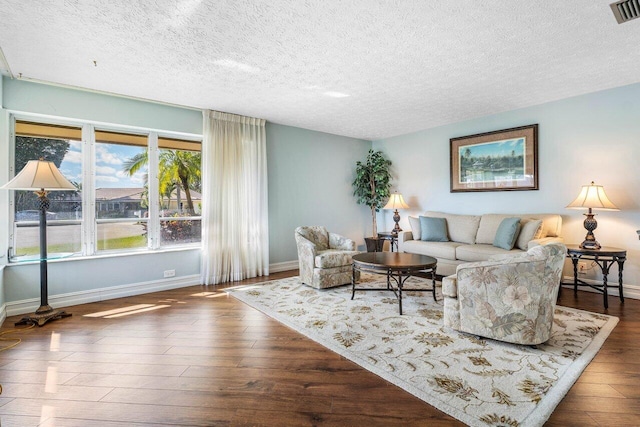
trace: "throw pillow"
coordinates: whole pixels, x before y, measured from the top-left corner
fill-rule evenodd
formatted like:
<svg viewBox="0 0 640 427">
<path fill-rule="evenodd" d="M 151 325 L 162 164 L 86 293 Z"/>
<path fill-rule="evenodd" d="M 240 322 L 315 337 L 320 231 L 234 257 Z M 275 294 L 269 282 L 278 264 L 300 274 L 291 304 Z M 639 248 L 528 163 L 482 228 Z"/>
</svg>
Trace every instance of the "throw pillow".
<svg viewBox="0 0 640 427">
<path fill-rule="evenodd" d="M 444 242 L 449 241 L 447 234 L 447 224 L 445 218 L 436 218 L 420 216 L 421 240 L 425 241 L 429 241 Z"/>
<path fill-rule="evenodd" d="M 522 250 L 528 250 L 528 245 L 529 241 L 535 239 L 541 229 L 543 224 L 542 220 L 524 219 L 521 222 L 521 229 L 516 242 L 517 247 Z"/>
<path fill-rule="evenodd" d="M 421 232 L 420 221 L 418 217 L 415 217 L 409 216 L 409 221 L 412 232 L 413 238 L 415 240 L 421 240 Z"/>
<path fill-rule="evenodd" d="M 512 250 L 515 244 L 518 234 L 520 230 L 520 218 L 516 217 L 511 218 L 507 218 L 503 219 L 499 226 L 494 239 L 493 246 L 495 246 L 507 250 Z"/>
<path fill-rule="evenodd" d="M 540 220 L 542 221 L 540 228 L 537 231 L 533 238 L 536 239 L 538 239 L 546 237 L 548 234 L 547 235 L 547 231 L 545 228 L 545 222 L 544 220 Z M 558 236 L 558 234 L 554 234 L 551 236 Z"/>
</svg>

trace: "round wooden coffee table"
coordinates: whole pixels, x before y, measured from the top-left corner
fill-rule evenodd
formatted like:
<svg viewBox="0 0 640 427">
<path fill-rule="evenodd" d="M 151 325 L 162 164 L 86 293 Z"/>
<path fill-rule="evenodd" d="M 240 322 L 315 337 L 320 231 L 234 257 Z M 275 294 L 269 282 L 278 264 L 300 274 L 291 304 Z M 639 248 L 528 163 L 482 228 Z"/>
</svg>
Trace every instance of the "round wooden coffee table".
<svg viewBox="0 0 640 427">
<path fill-rule="evenodd" d="M 402 315 L 402 291 L 432 291 L 434 302 L 436 299 L 436 285 L 435 287 L 437 259 L 429 256 L 415 254 L 387 252 L 374 252 L 370 253 L 364 253 L 353 256 L 352 273 L 352 301 L 356 290 L 369 291 L 390 290 L 394 292 L 399 302 L 399 314 Z M 356 271 L 387 275 L 387 288 L 356 288 Z M 404 284 L 409 277 L 414 276 L 419 274 L 430 276 L 432 280 L 432 285 L 431 289 L 410 289 L 404 288 Z"/>
</svg>

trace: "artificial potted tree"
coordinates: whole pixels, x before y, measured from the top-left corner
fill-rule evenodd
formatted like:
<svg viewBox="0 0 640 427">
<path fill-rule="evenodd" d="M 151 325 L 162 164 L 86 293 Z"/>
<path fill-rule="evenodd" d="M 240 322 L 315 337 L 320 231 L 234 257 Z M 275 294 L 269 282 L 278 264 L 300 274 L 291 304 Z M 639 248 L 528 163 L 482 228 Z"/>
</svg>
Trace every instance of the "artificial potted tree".
<svg viewBox="0 0 640 427">
<path fill-rule="evenodd" d="M 367 246 L 367 251 L 371 252 L 379 249 L 379 244 L 377 232 L 377 221 L 376 214 L 384 205 L 390 196 L 391 180 L 390 166 L 392 162 L 384 157 L 384 153 L 380 151 L 369 150 L 366 162 L 357 161 L 356 166 L 356 176 L 352 184 L 354 189 L 354 195 L 357 199 L 357 203 L 366 205 L 371 209 L 372 220 L 373 238 L 364 238 Z"/>
</svg>

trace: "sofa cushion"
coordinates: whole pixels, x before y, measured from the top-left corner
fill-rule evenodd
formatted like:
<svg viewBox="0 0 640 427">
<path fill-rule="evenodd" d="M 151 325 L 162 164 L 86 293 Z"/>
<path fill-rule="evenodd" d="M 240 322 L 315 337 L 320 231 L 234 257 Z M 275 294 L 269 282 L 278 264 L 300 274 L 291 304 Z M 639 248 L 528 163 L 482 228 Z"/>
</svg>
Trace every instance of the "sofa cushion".
<svg viewBox="0 0 640 427">
<path fill-rule="evenodd" d="M 421 233 L 420 218 L 416 217 L 409 216 L 409 221 L 412 232 L 413 238 L 415 240 L 420 240 L 421 238 Z"/>
<path fill-rule="evenodd" d="M 454 260 L 456 259 L 456 248 L 463 244 L 456 242 L 428 242 L 409 240 L 404 243 L 403 249 L 405 252 L 431 256 L 437 258 L 442 258 Z"/>
<path fill-rule="evenodd" d="M 428 211 L 423 215 L 427 217 L 444 218 L 446 219 L 448 236 L 451 241 L 470 244 L 475 243 L 476 235 L 481 216 L 469 215 L 458 215 L 439 212 Z"/>
<path fill-rule="evenodd" d="M 491 255 L 487 260 L 488 261 L 500 261 L 508 259 L 519 258 L 525 258 L 529 256 L 527 252 L 504 251 L 504 253 Z"/>
<path fill-rule="evenodd" d="M 562 220 L 562 216 L 555 214 L 537 214 L 528 216 L 534 219 L 541 219 L 543 222 L 543 224 L 540 236 L 535 238 L 553 237 L 557 237 L 561 236 Z"/>
<path fill-rule="evenodd" d="M 536 220 L 529 218 L 521 220 L 521 228 L 520 232 L 516 241 L 516 247 L 522 250 L 527 250 L 529 241 L 541 238 L 543 227 L 542 228 L 543 220 Z"/>
<path fill-rule="evenodd" d="M 511 218 L 517 215 L 501 214 L 486 214 L 481 216 L 480 222 L 477 233 L 475 243 L 487 244 L 492 245 L 495 239 L 496 234 L 499 227 L 502 221 L 507 218 Z"/>
<path fill-rule="evenodd" d="M 503 219 L 510 217 L 516 217 L 539 220 L 542 220 L 542 227 L 534 237 L 536 239 L 547 237 L 557 237 L 561 235 L 562 219 L 560 215 L 554 214 L 484 214 L 481 218 L 476 237 L 475 243 L 479 243 L 492 244 L 498 227 Z"/>
<path fill-rule="evenodd" d="M 447 234 L 447 224 L 445 218 L 440 218 L 428 217 L 420 216 L 421 240 L 425 241 L 444 242 L 449 241 Z"/>
<path fill-rule="evenodd" d="M 500 254 L 507 254 L 511 253 L 515 254 L 523 252 L 521 249 L 513 249 L 510 251 L 490 245 L 482 244 L 476 244 L 474 245 L 461 245 L 456 248 L 456 259 L 469 262 L 483 261 L 487 260 L 490 256 Z"/>
<path fill-rule="evenodd" d="M 360 252 L 356 251 L 352 251 L 336 250 L 328 249 L 330 250 L 318 251 L 315 259 L 314 264 L 316 268 L 331 268 L 345 266 L 350 266 L 352 263 L 352 257 Z"/>
<path fill-rule="evenodd" d="M 493 246 L 507 250 L 513 249 L 521 227 L 520 224 L 520 218 L 516 217 L 502 219 L 497 231 L 493 242 Z"/>
<path fill-rule="evenodd" d="M 352 251 L 356 249 L 356 244 L 353 240 L 336 233 L 329 232 L 329 249 L 333 249 L 344 250 Z"/>
</svg>

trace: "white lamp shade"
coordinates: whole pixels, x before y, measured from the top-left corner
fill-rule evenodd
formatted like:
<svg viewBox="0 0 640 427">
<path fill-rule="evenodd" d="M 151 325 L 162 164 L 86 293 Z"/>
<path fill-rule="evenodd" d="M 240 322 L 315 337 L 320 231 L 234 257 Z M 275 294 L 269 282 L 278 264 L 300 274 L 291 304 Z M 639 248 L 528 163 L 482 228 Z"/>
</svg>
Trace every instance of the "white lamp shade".
<svg viewBox="0 0 640 427">
<path fill-rule="evenodd" d="M 619 209 L 609 200 L 604 191 L 603 186 L 599 185 L 595 185 L 593 180 L 590 185 L 583 186 L 577 198 L 566 207 L 579 209 L 582 208 L 590 208 L 594 209 L 618 211 Z"/>
<path fill-rule="evenodd" d="M 49 191 L 76 190 L 75 186 L 65 178 L 57 168 L 53 162 L 42 160 L 30 160 L 20 172 L 10 181 L 0 188 L 19 190 L 30 190 L 35 191 L 43 189 Z"/>
<path fill-rule="evenodd" d="M 409 207 L 405 202 L 401 194 L 400 194 L 396 192 L 396 193 L 391 194 L 391 195 L 388 202 L 387 203 L 383 208 L 384 209 L 408 209 Z"/>
</svg>

